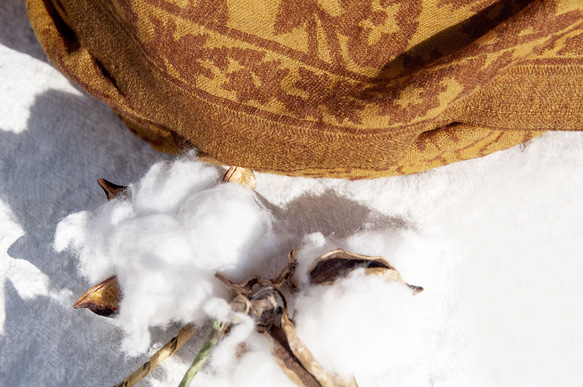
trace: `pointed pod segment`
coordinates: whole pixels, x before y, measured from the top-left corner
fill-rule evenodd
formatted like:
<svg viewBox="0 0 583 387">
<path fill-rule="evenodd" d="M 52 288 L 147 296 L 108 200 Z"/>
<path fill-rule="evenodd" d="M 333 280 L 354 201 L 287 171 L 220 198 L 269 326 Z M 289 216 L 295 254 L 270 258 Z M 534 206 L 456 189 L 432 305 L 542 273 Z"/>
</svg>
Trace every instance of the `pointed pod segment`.
<svg viewBox="0 0 583 387">
<path fill-rule="evenodd" d="M 86 308 L 96 314 L 107 317 L 117 314 L 122 296 L 121 289 L 117 280 L 116 276 L 113 276 L 96 285 L 83 294 L 75 303 L 73 307 L 76 309 L 81 308 Z"/>
<path fill-rule="evenodd" d="M 288 286 L 289 290 L 293 293 L 297 288 L 297 284 L 294 279 L 294 274 L 296 269 L 297 263 L 295 256 L 295 250 L 291 250 L 288 256 L 288 263 L 287 265 L 276 278 L 274 278 L 266 282 L 270 286 L 279 289 L 285 284 Z"/>
<path fill-rule="evenodd" d="M 284 310 L 281 317 L 281 328 L 284 334 L 285 340 L 285 347 L 289 349 L 293 358 L 297 360 L 301 365 L 317 382 L 319 386 L 326 387 L 357 387 L 356 381 L 352 378 L 343 378 L 338 375 L 329 373 L 325 370 L 315 358 L 305 344 L 301 341 L 296 332 L 295 325 L 292 320 L 288 317 L 287 310 Z M 283 371 L 288 375 L 293 370 L 289 369 Z M 283 369 L 282 361 L 277 361 Z M 308 377 L 306 382 L 311 381 Z"/>
<path fill-rule="evenodd" d="M 224 176 L 222 181 L 229 182 L 234 182 L 239 184 L 247 188 L 251 189 L 255 189 L 257 184 L 255 176 L 252 170 L 243 167 L 231 166 Z"/>
<path fill-rule="evenodd" d="M 322 387 L 318 380 L 303 366 L 301 362 L 294 354 L 290 347 L 284 330 L 281 327 L 275 326 L 269 331 L 269 338 L 272 355 L 286 376 L 296 385 L 302 387 Z"/>
<path fill-rule="evenodd" d="M 332 284 L 335 280 L 346 277 L 353 271 L 357 269 L 364 269 L 367 274 L 374 275 L 378 275 L 392 281 L 396 281 L 408 286 L 415 294 L 424 291 L 422 287 L 407 284 L 403 279 L 398 271 L 383 257 L 373 257 L 356 254 L 345 251 L 341 249 L 335 249 L 319 257 L 313 262 L 308 271 L 311 284 L 316 285 L 327 285 Z"/>
<path fill-rule="evenodd" d="M 300 387 L 358 387 L 353 378 L 344 379 L 337 375 L 328 373 L 318 362 L 306 346 L 300 339 L 295 330 L 295 325 L 288 315 L 287 304 L 284 294 L 279 290 L 286 284 L 291 292 L 296 288 L 292 277 L 297 265 L 293 249 L 288 256 L 288 263 L 276 278 L 262 281 L 255 277 L 241 284 L 236 284 L 220 273 L 215 276 L 237 295 L 236 299 L 231 303 L 231 309 L 246 313 L 254 319 L 256 332 L 266 335 L 269 340 L 272 354 L 285 375 L 295 384 Z"/>
<path fill-rule="evenodd" d="M 101 177 L 98 181 L 99 186 L 103 189 L 106 194 L 107 200 L 111 200 L 115 198 L 124 196 L 127 190 L 127 186 L 121 186 L 110 182 L 102 178 Z"/>
</svg>

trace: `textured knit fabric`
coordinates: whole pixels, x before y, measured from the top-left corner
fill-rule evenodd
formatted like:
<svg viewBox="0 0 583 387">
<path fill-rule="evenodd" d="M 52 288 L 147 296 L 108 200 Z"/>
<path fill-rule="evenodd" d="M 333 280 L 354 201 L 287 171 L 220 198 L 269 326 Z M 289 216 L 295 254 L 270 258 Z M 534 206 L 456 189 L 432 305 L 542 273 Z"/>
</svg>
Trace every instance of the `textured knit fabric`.
<svg viewBox="0 0 583 387">
<path fill-rule="evenodd" d="M 44 49 L 58 68 L 92 95 L 110 105 L 130 129 L 160 150 L 172 152 L 195 145 L 208 161 L 291 175 L 364 178 L 407 174 L 483 155 L 519 144 L 550 130 L 583 130 L 583 1 L 337 0 L 28 0 L 29 19 Z"/>
</svg>

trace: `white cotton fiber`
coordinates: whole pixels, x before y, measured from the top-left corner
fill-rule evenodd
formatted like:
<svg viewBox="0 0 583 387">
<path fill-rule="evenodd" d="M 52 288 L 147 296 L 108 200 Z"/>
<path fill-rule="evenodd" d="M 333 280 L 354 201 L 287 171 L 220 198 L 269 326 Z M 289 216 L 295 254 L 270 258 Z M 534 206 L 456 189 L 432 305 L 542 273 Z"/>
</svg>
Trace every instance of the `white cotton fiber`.
<svg viewBox="0 0 583 387">
<path fill-rule="evenodd" d="M 221 298 L 212 298 L 204 305 L 204 309 L 208 316 L 218 321 L 232 324 L 228 332 L 213 350 L 211 357 L 211 363 L 213 367 L 224 372 L 233 368 L 237 362 L 237 355 L 239 346 L 255 331 L 255 323 L 252 317 L 244 313 L 232 311 L 227 301 Z"/>
<path fill-rule="evenodd" d="M 141 181 L 129 186 L 127 195 L 106 202 L 94 211 L 72 214 L 59 224 L 55 238 L 55 248 L 60 251 L 68 249 L 78 255 L 81 272 L 91 286 L 113 275 L 117 276 L 123 295 L 117 320 L 125 333 L 121 346 L 128 355 L 144 354 L 150 346 L 149 327 L 165 326 L 174 321 L 202 324 L 209 319 L 236 323 L 213 350 L 209 362 L 197 377 L 195 382 L 216 386 L 293 386 L 271 354 L 267 337 L 257 334 L 251 317 L 230 311 L 228 303 L 232 294 L 214 275 L 220 271 L 237 283 L 256 275 L 270 279 L 284 267 L 288 250 L 277 243 L 298 240 L 296 278 L 300 283 L 300 291 L 286 295 L 291 315 L 295 321 L 298 334 L 315 357 L 329 372 L 366 379 L 399 367 L 410 366 L 418 353 L 422 334 L 419 328 L 421 319 L 416 300 L 409 289 L 403 285 L 357 271 L 329 286 L 311 286 L 307 276 L 307 269 L 318 256 L 338 247 L 358 254 L 381 255 L 390 260 L 404 243 L 402 237 L 394 233 L 367 231 L 366 226 L 340 238 L 316 232 L 302 234 L 303 230 L 280 228 L 275 236 L 275 220 L 253 191 L 234 183 L 222 183 L 220 169 L 188 158 L 182 158 L 173 163 L 164 162 L 154 165 Z"/>
<path fill-rule="evenodd" d="M 404 367 L 415 361 L 422 346 L 422 317 L 415 298 L 409 288 L 399 283 L 376 276 L 365 274 L 364 270 L 358 269 L 346 278 L 336 281 L 333 285 L 311 286 L 300 292 L 295 301 L 295 313 L 294 318 L 298 335 L 319 362 L 328 370 L 345 376 L 362 375 L 368 377 L 384 373 L 397 367 Z"/>
<path fill-rule="evenodd" d="M 132 190 L 134 195 L 133 203 L 136 209 L 141 212 L 172 212 L 178 210 L 179 206 L 193 193 L 200 192 L 217 185 L 220 179 L 220 175 L 218 169 L 200 162 L 194 162 L 185 157 L 184 159 L 179 159 L 173 163 L 165 162 L 161 162 L 152 166 L 146 175 Z"/>
<path fill-rule="evenodd" d="M 261 209 L 255 199 L 252 191 L 237 184 L 232 183 L 219 185 L 211 190 L 207 190 L 193 194 L 180 209 L 178 217 L 186 230 L 189 241 L 198 254 L 200 265 L 213 269 L 219 267 L 228 274 L 231 269 L 240 269 L 245 266 L 245 261 L 252 259 L 251 255 L 261 254 L 261 245 L 265 242 L 264 238 L 270 236 L 265 234 L 268 230 L 266 226 L 269 220 L 265 213 L 260 212 Z"/>
<path fill-rule="evenodd" d="M 225 358 L 221 359 L 216 353 L 212 354 L 208 366 L 193 379 L 192 387 L 204 387 L 208 386 L 217 387 L 297 387 L 283 372 L 272 355 L 267 337 L 261 335 L 257 333 L 252 333 L 246 340 L 244 349 L 239 358 L 235 358 L 229 366 L 225 365 Z"/>
<path fill-rule="evenodd" d="M 119 321 L 126 334 L 121 348 L 132 356 L 145 352 L 150 344 L 148 327 L 168 325 L 171 321 L 200 322 L 206 317 L 202 306 L 210 297 L 230 295 L 224 285 L 213 277 L 216 272 L 232 273 L 251 272 L 261 268 L 275 246 L 271 216 L 256 200 L 254 192 L 237 184 L 220 182 L 219 168 L 185 158 L 172 164 L 164 163 L 155 164 L 140 182 L 131 186 L 129 198 L 118 198 L 105 203 L 93 212 L 84 212 L 70 215 L 58 225 L 54 247 L 59 251 L 69 249 L 79 255 L 81 271 L 91 286 L 115 274 L 123 292 L 123 299 L 120 306 Z"/>
</svg>

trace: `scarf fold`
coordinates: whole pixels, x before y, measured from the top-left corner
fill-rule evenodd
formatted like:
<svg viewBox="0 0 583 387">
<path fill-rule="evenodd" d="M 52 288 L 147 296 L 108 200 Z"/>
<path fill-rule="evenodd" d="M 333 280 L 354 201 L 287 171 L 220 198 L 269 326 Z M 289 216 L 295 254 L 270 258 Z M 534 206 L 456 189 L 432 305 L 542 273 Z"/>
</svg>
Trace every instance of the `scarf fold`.
<svg viewBox="0 0 583 387">
<path fill-rule="evenodd" d="M 93 96 L 108 104 L 131 130 L 161 151 L 176 152 L 195 146 L 206 161 L 276 173 L 316 177 L 369 178 L 406 174 L 481 156 L 525 142 L 549 130 L 583 130 L 583 1 L 345 0 L 27 0 L 28 15 L 38 39 L 57 68 Z"/>
</svg>

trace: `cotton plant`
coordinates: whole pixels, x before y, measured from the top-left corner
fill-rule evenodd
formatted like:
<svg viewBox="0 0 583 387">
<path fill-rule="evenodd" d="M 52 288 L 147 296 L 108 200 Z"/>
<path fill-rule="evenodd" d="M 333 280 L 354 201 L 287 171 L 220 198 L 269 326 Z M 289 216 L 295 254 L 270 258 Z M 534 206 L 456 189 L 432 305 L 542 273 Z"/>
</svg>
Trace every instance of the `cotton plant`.
<svg viewBox="0 0 583 387">
<path fill-rule="evenodd" d="M 388 260 L 328 247 L 340 241 L 328 240 L 318 233 L 306 236 L 305 243 L 289 253 L 285 267 L 274 268 L 281 260 L 272 258 L 281 251 L 280 241 L 287 238 L 274 228 L 274 217 L 254 191 L 255 181 L 253 173 L 245 168 L 230 168 L 222 178 L 219 169 L 186 156 L 173 163 L 165 162 L 155 164 L 139 183 L 125 187 L 99 179 L 109 201 L 94 211 L 72 214 L 58 225 L 54 248 L 73 251 L 79 258 L 81 274 L 91 283 L 98 283 L 78 299 L 74 307 L 88 309 L 100 315 L 117 318 L 124 333 L 121 349 L 132 357 L 144 354 L 151 347 L 149 327 L 165 327 L 171 322 L 182 322 L 184 326 L 177 336 L 155 353 L 146 364 L 123 381 L 120 386 L 132 386 L 189 340 L 207 320 L 212 322 L 211 331 L 179 386 L 188 386 L 200 379 L 207 385 L 228 385 L 234 376 L 252 379 L 258 377 L 246 369 L 251 362 L 262 362 L 262 378 L 269 373 L 271 385 L 345 387 L 356 386 L 358 376 L 370 377 L 389 366 L 404 366 L 414 355 L 419 343 L 418 324 L 421 318 L 413 297 L 423 288 L 407 284 Z M 323 249 L 330 250 L 322 255 L 313 252 Z M 249 385 L 257 385 L 257 380 L 248 380 Z M 212 373 L 198 372 L 205 367 Z M 279 272 L 275 277 L 265 274 Z"/>
</svg>

